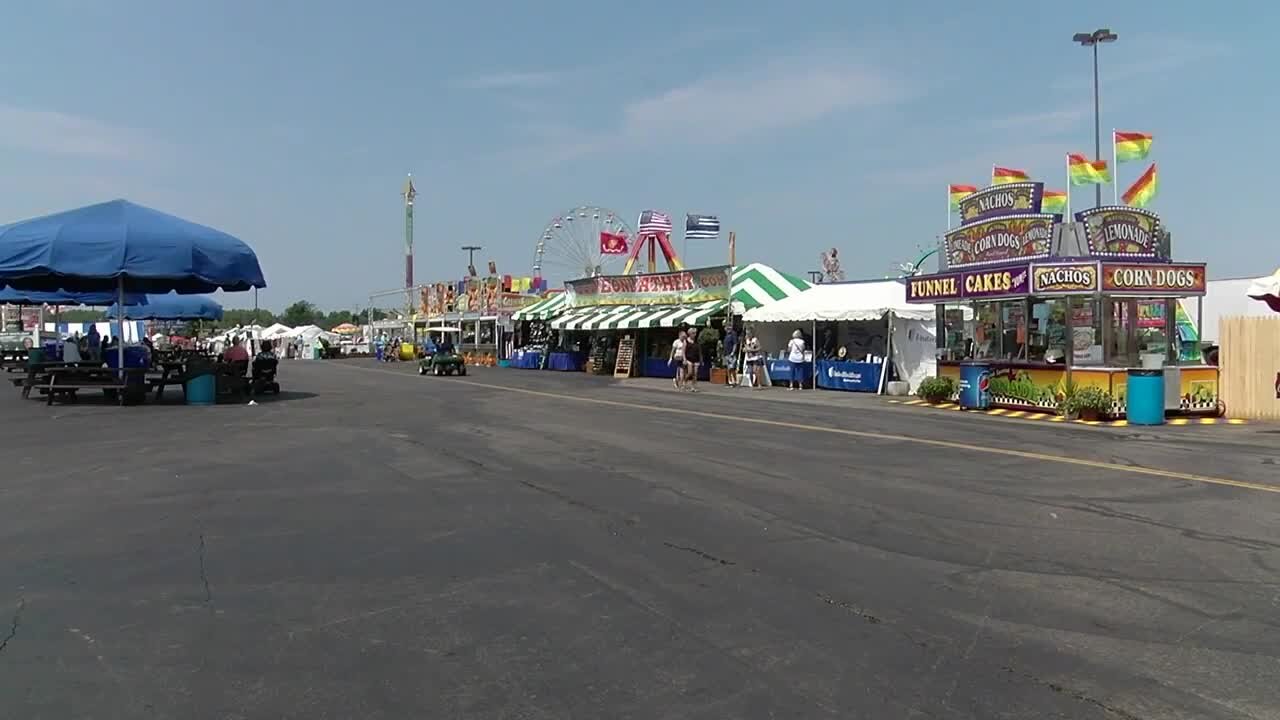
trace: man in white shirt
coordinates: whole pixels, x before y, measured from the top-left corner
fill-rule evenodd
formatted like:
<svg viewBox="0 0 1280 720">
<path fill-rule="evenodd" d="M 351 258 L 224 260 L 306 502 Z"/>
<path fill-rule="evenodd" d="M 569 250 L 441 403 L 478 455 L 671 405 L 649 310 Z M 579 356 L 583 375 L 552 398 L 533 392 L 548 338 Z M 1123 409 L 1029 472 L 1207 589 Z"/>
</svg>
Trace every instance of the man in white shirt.
<svg viewBox="0 0 1280 720">
<path fill-rule="evenodd" d="M 685 346 L 686 340 L 685 331 L 681 330 L 672 345 L 671 351 L 669 359 L 669 364 L 675 368 L 674 387 L 678 390 L 684 389 L 685 361 Z"/>
</svg>

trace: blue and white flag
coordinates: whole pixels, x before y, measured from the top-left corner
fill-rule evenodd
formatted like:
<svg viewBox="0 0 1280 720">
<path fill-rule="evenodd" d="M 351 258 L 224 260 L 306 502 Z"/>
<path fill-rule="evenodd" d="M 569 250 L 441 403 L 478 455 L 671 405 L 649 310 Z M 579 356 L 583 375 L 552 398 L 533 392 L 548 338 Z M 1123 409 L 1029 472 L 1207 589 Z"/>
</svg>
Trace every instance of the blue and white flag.
<svg viewBox="0 0 1280 720">
<path fill-rule="evenodd" d="M 720 231 L 720 222 L 718 216 L 713 215 L 687 214 L 685 239 L 716 239 Z"/>
</svg>

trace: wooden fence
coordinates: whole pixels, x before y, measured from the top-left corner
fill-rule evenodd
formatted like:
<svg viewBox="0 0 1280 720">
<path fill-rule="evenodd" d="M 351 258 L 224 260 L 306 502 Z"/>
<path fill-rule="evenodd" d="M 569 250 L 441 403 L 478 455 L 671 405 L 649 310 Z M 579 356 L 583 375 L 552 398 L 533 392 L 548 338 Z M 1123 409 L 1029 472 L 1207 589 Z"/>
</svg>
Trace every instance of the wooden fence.
<svg viewBox="0 0 1280 720">
<path fill-rule="evenodd" d="M 1229 417 L 1266 420 L 1280 420 L 1280 400 L 1277 396 L 1277 383 L 1280 370 L 1280 315 L 1273 317 L 1223 317 L 1219 322 L 1220 366 L 1220 395 Z"/>
</svg>

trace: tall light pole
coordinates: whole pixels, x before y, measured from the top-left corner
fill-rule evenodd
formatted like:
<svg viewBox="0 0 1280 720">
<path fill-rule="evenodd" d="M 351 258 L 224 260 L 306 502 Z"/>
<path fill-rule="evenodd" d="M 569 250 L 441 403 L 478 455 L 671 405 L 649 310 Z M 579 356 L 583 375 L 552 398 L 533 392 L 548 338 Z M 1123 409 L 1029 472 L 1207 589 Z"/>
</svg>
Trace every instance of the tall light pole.
<svg viewBox="0 0 1280 720">
<path fill-rule="evenodd" d="M 460 247 L 461 250 L 468 252 L 468 273 L 473 276 L 477 274 L 474 268 L 474 253 L 479 250 L 483 249 L 482 246 L 475 246 L 468 245 Z"/>
<path fill-rule="evenodd" d="M 1119 36 L 1107 28 L 1101 28 L 1089 33 L 1076 33 L 1073 37 L 1073 41 L 1083 46 L 1092 48 L 1093 60 L 1093 78 L 1095 129 L 1095 161 L 1101 159 L 1099 83 L 1098 56 L 1098 48 L 1100 44 L 1114 42 Z M 1095 184 L 1095 208 L 1102 205 L 1102 190 L 1100 184 Z M 1115 169 L 1110 169 L 1114 175 Z"/>
</svg>

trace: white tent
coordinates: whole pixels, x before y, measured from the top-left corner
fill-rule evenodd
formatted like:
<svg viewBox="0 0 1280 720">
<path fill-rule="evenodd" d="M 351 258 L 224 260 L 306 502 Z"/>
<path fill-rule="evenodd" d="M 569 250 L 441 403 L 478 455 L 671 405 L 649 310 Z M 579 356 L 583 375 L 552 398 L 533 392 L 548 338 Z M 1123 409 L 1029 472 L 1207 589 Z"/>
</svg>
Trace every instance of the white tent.
<svg viewBox="0 0 1280 720">
<path fill-rule="evenodd" d="M 262 331 L 261 336 L 264 339 L 269 339 L 273 340 L 282 337 L 286 336 L 293 330 L 289 326 L 279 323 L 275 323 Z"/>
<path fill-rule="evenodd" d="M 1201 342 L 1217 344 L 1220 318 L 1238 316 L 1271 316 L 1275 314 L 1266 303 L 1250 296 L 1264 294 L 1268 283 L 1274 281 L 1274 277 L 1209 280 L 1206 284 L 1206 292 L 1203 298 L 1184 298 L 1179 300 L 1181 307 L 1194 322 L 1201 316 L 1203 327 L 1198 328 Z"/>
<path fill-rule="evenodd" d="M 855 324 L 866 354 L 891 354 L 898 377 L 908 382 L 913 391 L 923 379 L 936 373 L 935 306 L 906 303 L 906 285 L 896 280 L 869 281 L 819 284 L 807 291 L 748 311 L 744 314 L 744 321 L 753 324 L 765 350 L 783 346 L 794 328 L 807 332 L 814 323 L 838 322 Z"/>
<path fill-rule="evenodd" d="M 906 303 L 906 286 L 897 280 L 879 280 L 874 281 L 818 284 L 809 290 L 748 311 L 744 315 L 745 321 L 766 323 L 787 322 L 859 321 L 883 319 L 891 311 L 898 319 L 933 320 L 934 306 L 910 304 Z"/>
</svg>

